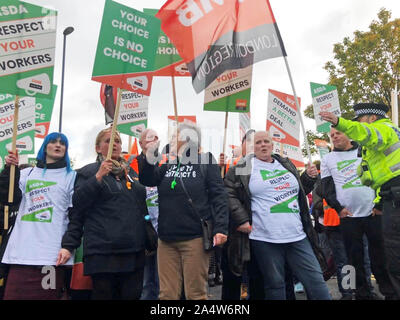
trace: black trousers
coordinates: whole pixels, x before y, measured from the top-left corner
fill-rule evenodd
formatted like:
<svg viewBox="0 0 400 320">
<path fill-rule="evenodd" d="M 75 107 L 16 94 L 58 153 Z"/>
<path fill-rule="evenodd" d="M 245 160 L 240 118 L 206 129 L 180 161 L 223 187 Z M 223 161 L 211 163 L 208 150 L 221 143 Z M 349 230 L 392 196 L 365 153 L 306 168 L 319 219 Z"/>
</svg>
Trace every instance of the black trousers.
<svg viewBox="0 0 400 320">
<path fill-rule="evenodd" d="M 135 272 L 119 273 L 100 273 L 91 275 L 93 286 L 92 297 L 91 295 L 92 300 L 138 300 L 141 295 L 143 287 L 143 282 L 144 268 L 139 268 Z"/>
<path fill-rule="evenodd" d="M 361 299 L 368 299 L 370 292 L 369 286 L 366 280 L 364 265 L 363 234 L 365 234 L 368 240 L 368 247 L 371 264 L 371 268 L 379 286 L 379 289 L 382 295 L 392 297 L 395 293 L 387 271 L 384 249 L 382 230 L 382 216 L 370 216 L 366 217 L 356 218 L 348 217 L 341 220 L 341 228 L 344 240 L 346 251 L 350 264 L 354 266 L 356 273 L 356 298 Z"/>
<path fill-rule="evenodd" d="M 241 294 L 241 290 L 242 276 L 237 276 L 232 273 L 228 265 L 227 252 L 225 246 L 222 251 L 221 267 L 223 276 L 222 293 L 221 300 L 240 300 Z M 246 272 L 248 277 L 248 288 L 249 300 L 264 300 L 264 294 L 263 281 L 262 276 L 255 259 L 252 255 L 251 257 L 251 261 L 247 263 L 246 267 L 244 272 Z"/>
<path fill-rule="evenodd" d="M 392 284 L 396 292 L 398 299 L 400 296 L 400 203 L 395 203 L 390 200 L 385 200 L 383 208 L 382 226 L 384 241 L 385 255 L 387 266 L 388 273 Z"/>
</svg>

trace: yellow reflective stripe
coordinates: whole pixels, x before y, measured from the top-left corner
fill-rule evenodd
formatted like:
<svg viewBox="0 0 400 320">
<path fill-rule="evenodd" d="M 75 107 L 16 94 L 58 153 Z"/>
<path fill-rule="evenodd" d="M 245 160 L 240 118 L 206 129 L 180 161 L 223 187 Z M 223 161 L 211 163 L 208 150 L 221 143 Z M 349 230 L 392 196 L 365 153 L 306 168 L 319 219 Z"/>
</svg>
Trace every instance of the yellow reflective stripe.
<svg viewBox="0 0 400 320">
<path fill-rule="evenodd" d="M 397 163 L 397 164 L 391 167 L 390 168 L 390 169 L 393 173 L 399 170 L 400 170 L 400 163 Z"/>
<path fill-rule="evenodd" d="M 362 145 L 367 143 L 371 137 L 371 133 L 370 129 L 366 126 L 362 124 L 362 126 L 366 129 L 367 133 L 367 137 L 362 141 L 359 143 Z"/>
<path fill-rule="evenodd" d="M 387 149 L 383 152 L 385 156 L 389 156 L 392 153 L 399 149 L 400 149 L 400 142 L 398 142 L 394 144 Z"/>
<path fill-rule="evenodd" d="M 375 127 L 374 129 L 377 135 L 378 140 L 377 147 L 376 145 L 375 149 L 379 149 L 379 148 L 383 143 L 383 139 L 381 134 Z"/>
</svg>

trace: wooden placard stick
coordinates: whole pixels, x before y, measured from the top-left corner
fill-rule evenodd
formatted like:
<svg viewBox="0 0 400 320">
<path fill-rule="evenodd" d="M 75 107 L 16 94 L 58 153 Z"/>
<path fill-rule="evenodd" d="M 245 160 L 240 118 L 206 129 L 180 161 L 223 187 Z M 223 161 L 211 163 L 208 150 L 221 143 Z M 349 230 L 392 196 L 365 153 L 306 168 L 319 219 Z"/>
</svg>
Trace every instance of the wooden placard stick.
<svg viewBox="0 0 400 320">
<path fill-rule="evenodd" d="M 228 118 L 229 113 L 230 112 L 226 111 L 225 118 L 224 136 L 223 141 L 223 154 L 225 157 L 226 147 L 226 138 L 227 134 Z M 224 178 L 225 172 L 225 166 L 222 166 L 221 171 L 221 177 Z M 233 162 L 233 159 L 232 160 Z"/>
<path fill-rule="evenodd" d="M 132 136 L 129 135 L 128 146 L 128 153 L 129 155 L 132 147 Z"/>
<path fill-rule="evenodd" d="M 172 74 L 171 78 L 172 84 L 173 99 L 174 107 L 174 113 L 176 125 L 176 146 L 178 142 L 178 136 L 177 129 L 179 124 L 178 117 L 177 102 L 176 93 L 175 78 Z"/>
<path fill-rule="evenodd" d="M 16 145 L 18 125 L 19 109 L 19 101 L 20 99 L 18 95 L 16 95 L 15 102 L 14 116 L 13 123 L 12 149 L 11 151 L 15 154 L 16 152 Z M 14 195 L 15 175 L 15 165 L 11 165 L 10 170 L 10 177 L 9 186 L 8 201 L 9 203 L 13 202 Z M 5 205 L 4 210 L 4 230 L 8 230 L 9 207 Z"/>
<path fill-rule="evenodd" d="M 108 152 L 106 160 L 107 160 L 111 159 L 113 148 L 114 141 L 115 139 L 115 135 L 117 128 L 119 113 L 121 98 L 122 91 L 119 87 L 118 89 L 118 93 L 117 102 L 115 110 L 112 128 L 111 135 L 110 139 Z"/>
<path fill-rule="evenodd" d="M 173 98 L 174 106 L 174 110 L 175 120 L 178 127 L 178 118 L 177 103 L 176 92 L 175 81 L 175 77 L 173 76 L 171 78 L 172 84 Z"/>
</svg>

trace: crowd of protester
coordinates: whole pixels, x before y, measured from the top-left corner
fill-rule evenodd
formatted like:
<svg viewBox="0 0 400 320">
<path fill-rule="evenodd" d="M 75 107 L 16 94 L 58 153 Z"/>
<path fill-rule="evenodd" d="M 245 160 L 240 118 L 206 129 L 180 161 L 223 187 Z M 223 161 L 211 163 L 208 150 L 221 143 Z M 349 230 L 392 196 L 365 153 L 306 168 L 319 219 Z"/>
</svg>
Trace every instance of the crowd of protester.
<svg viewBox="0 0 400 320">
<path fill-rule="evenodd" d="M 109 127 L 97 135 L 94 147 L 97 156 L 95 162 L 76 170 L 72 170 L 68 152 L 68 138 L 60 133 L 52 133 L 46 137 L 37 156 L 37 164 L 33 167 L 21 168 L 18 153 L 9 151 L 0 179 L 0 204 L 10 208 L 10 228 L 2 230 L 0 275 L 1 295 L 4 300 L 30 299 L 157 300 L 207 300 L 209 286 L 222 285 L 221 300 L 295 300 L 294 288 L 300 286 L 310 300 L 332 300 L 326 281 L 334 275 L 343 300 L 371 300 L 379 298 L 371 284 L 371 275 L 375 276 L 381 295 L 388 300 L 397 300 L 399 296 L 399 240 L 397 198 L 384 191 L 397 191 L 397 173 L 393 166 L 400 142 L 400 132 L 389 124 L 382 125 L 395 133 L 385 140 L 389 133 L 382 134 L 373 124 L 387 118 L 383 117 L 368 118 L 368 125 L 363 125 L 365 117 L 388 112 L 382 105 L 355 106 L 358 121 L 348 121 L 323 112 L 323 117 L 333 125 L 330 134 L 333 149 L 318 165 L 309 163 L 301 174 L 289 159 L 273 153 L 273 139 L 267 131 L 248 130 L 235 157 L 229 160 L 221 153 L 218 163 L 211 153 L 203 153 L 201 147 L 201 131 L 195 124 L 181 123 L 166 147 L 160 151 L 157 133 L 154 129 L 144 129 L 139 140 L 142 152 L 135 157 L 123 158 L 121 137 Z M 390 155 L 393 176 L 389 175 L 390 186 L 382 178 L 378 184 L 365 184 L 357 169 L 372 151 Z M 44 270 L 54 270 L 54 285 L 43 286 Z M 14 198 L 9 200 L 10 172 L 13 165 L 15 169 Z M 349 266 L 353 266 L 355 287 L 343 282 Z M 369 139 L 373 133 L 377 135 L 379 146 L 373 145 Z M 90 280 L 85 288 L 70 283 Z M 312 195 L 311 209 L 308 195 Z"/>
</svg>

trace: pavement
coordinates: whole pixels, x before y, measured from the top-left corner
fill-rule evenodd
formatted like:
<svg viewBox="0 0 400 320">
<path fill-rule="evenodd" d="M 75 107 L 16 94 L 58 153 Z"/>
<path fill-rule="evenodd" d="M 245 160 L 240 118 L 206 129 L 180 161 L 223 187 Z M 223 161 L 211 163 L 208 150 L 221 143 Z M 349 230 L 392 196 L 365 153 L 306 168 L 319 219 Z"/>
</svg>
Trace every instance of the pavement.
<svg viewBox="0 0 400 320">
<path fill-rule="evenodd" d="M 333 300 L 340 300 L 341 296 L 340 292 L 339 292 L 337 284 L 336 277 L 332 277 L 331 279 L 327 281 L 328 288 L 329 290 Z M 223 286 L 219 285 L 218 286 L 210 287 L 208 289 L 208 299 L 211 300 L 221 300 L 221 293 L 222 287 Z M 383 299 L 383 297 L 380 293 L 379 291 L 375 280 L 372 280 L 372 283 L 375 289 L 375 293 L 377 294 L 379 298 Z M 306 294 L 304 293 L 297 293 L 296 295 L 296 299 L 299 300 L 307 300 Z"/>
</svg>

